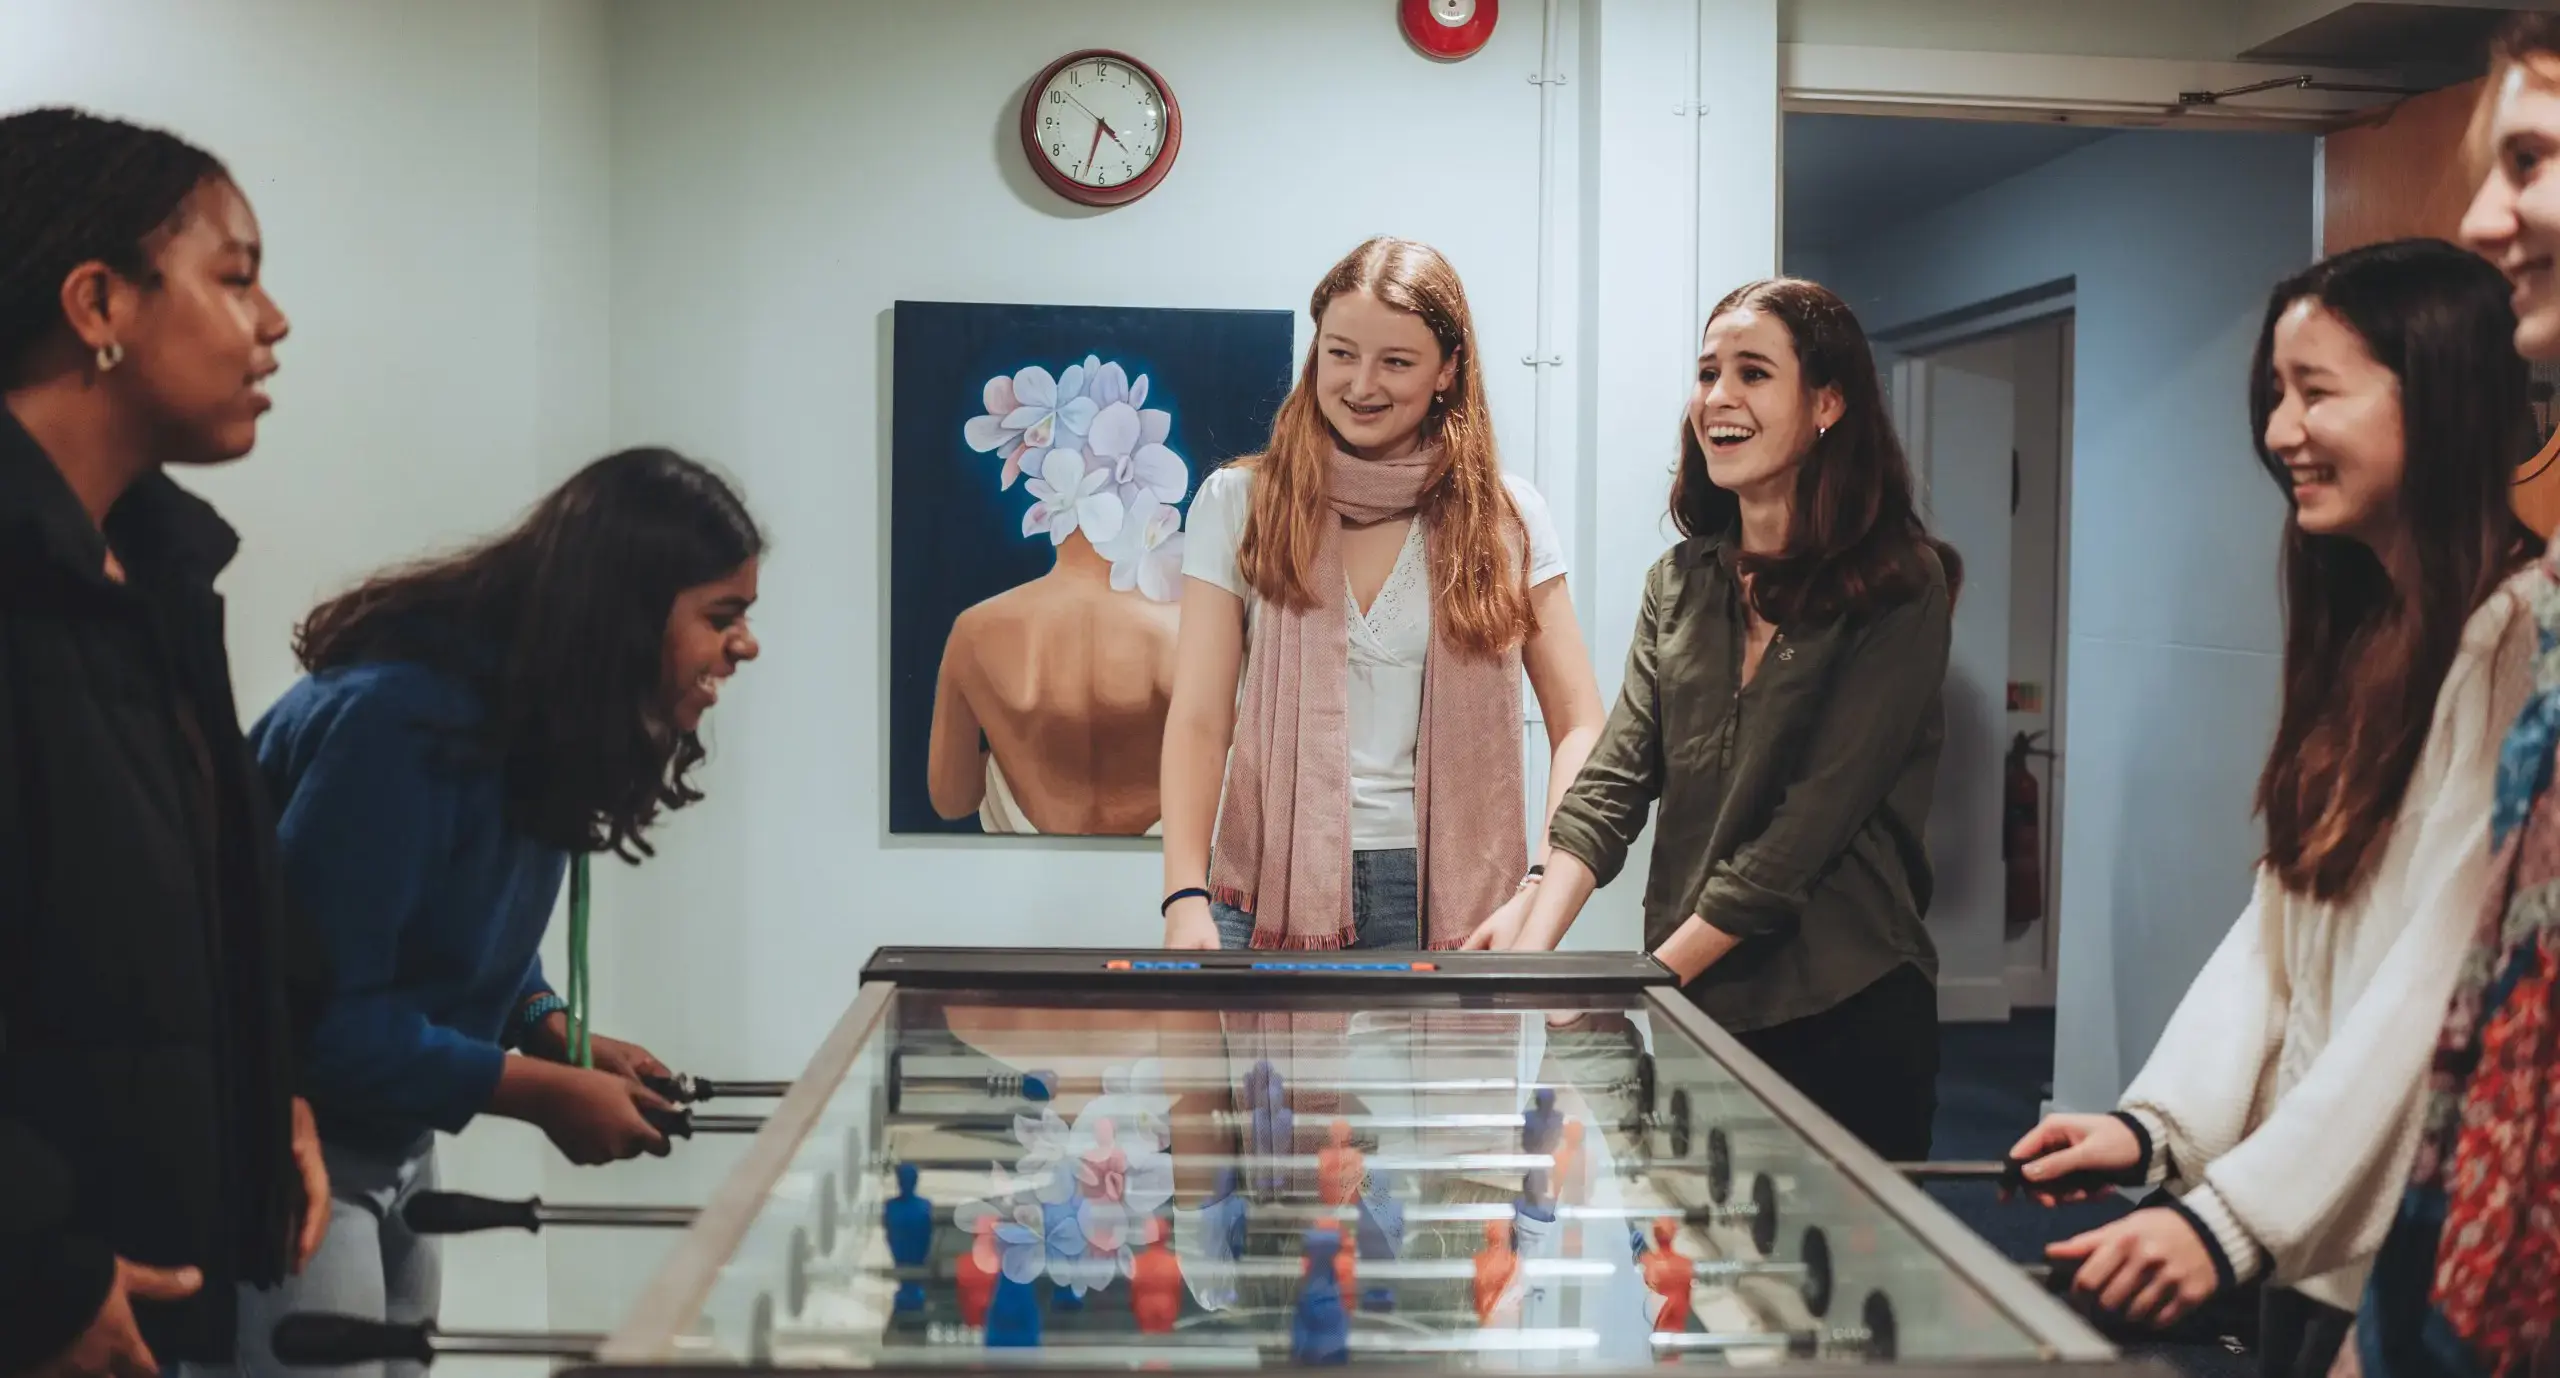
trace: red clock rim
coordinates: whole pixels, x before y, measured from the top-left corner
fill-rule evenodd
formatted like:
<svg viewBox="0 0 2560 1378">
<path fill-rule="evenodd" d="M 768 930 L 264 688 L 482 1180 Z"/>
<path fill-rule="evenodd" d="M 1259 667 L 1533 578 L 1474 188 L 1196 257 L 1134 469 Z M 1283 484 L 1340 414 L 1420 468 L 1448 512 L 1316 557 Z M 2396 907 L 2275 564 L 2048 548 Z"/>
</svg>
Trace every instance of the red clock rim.
<svg viewBox="0 0 2560 1378">
<path fill-rule="evenodd" d="M 1451 28 L 1441 24 L 1430 14 L 1430 0 L 1401 0 L 1401 20 L 1407 37 L 1419 50 L 1436 59 L 1453 60 L 1468 57 L 1481 50 L 1488 40 L 1497 19 L 1499 0 L 1478 0 L 1477 14 L 1465 24 Z"/>
<path fill-rule="evenodd" d="M 1053 192 L 1066 199 L 1086 206 L 1103 207 L 1122 205 L 1142 197 L 1154 189 L 1171 169 L 1180 148 L 1182 125 L 1180 107 L 1171 85 L 1150 65 L 1122 51 L 1096 48 L 1075 51 L 1050 62 L 1032 79 L 1021 106 L 1019 126 L 1022 148 L 1035 176 Z M 1042 155 L 1036 133 L 1038 99 L 1048 82 L 1060 72 L 1080 62 L 1103 58 L 1128 65 L 1147 78 L 1164 100 L 1166 121 L 1165 137 L 1158 155 L 1150 165 L 1127 183 L 1107 188 L 1088 187 L 1064 176 Z"/>
</svg>

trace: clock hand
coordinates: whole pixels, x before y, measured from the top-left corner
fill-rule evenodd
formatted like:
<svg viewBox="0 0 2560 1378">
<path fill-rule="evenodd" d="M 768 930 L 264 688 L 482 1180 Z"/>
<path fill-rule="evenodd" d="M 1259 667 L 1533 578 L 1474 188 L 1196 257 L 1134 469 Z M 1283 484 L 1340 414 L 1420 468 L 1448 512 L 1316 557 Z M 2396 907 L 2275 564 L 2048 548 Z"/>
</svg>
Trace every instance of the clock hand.
<svg viewBox="0 0 2560 1378">
<path fill-rule="evenodd" d="M 1080 179 L 1090 171 L 1094 154 L 1098 149 L 1099 143 L 1107 128 L 1097 119 L 1097 128 L 1082 169 L 1077 175 Z"/>
<path fill-rule="evenodd" d="M 1094 120 L 1100 128 L 1101 133 L 1111 138 L 1114 143 L 1122 148 L 1124 152 L 1128 151 L 1125 143 L 1104 118 L 1069 93 L 1067 99 Z"/>
</svg>

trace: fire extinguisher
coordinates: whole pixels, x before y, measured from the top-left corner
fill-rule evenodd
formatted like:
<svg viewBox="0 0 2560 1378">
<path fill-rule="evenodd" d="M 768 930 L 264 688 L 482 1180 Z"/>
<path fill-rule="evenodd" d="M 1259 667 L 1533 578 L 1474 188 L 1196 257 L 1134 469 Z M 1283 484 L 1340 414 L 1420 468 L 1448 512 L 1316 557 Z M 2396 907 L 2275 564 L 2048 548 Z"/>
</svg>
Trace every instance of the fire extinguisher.
<svg viewBox="0 0 2560 1378">
<path fill-rule="evenodd" d="M 2013 937 L 2044 916 L 2042 813 L 2039 784 L 2029 766 L 2030 757 L 2052 757 L 2055 753 L 2038 745 L 2045 735 L 2041 732 L 2016 732 L 2006 756 L 2002 845 L 2006 874 L 2005 927 Z"/>
</svg>

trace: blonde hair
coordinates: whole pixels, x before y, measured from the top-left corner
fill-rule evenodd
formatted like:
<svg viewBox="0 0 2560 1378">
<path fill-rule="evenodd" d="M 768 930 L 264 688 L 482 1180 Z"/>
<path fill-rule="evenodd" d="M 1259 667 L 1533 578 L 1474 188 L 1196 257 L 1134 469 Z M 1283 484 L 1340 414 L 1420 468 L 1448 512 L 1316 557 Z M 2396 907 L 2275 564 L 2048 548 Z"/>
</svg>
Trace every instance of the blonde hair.
<svg viewBox="0 0 2560 1378">
<path fill-rule="evenodd" d="M 1309 313 L 1318 325 L 1335 299 L 1364 291 L 1386 306 L 1419 316 L 1454 367 L 1453 381 L 1424 422 L 1424 442 L 1438 450 L 1438 460 L 1422 491 L 1418 516 L 1438 534 L 1430 575 L 1433 615 L 1456 645 L 1490 655 L 1519 644 L 1537 630 L 1528 595 L 1529 554 L 1522 519 L 1502 481 L 1471 316 L 1457 272 L 1436 249 L 1411 241 L 1377 236 L 1360 245 L 1328 271 L 1311 296 Z M 1340 592 L 1313 590 L 1311 568 L 1327 525 L 1337 520 L 1327 501 L 1330 464 L 1337 443 L 1315 396 L 1320 343 L 1310 346 L 1299 379 L 1279 410 L 1267 450 L 1243 460 L 1257 475 L 1238 555 L 1240 571 L 1259 596 L 1276 605 L 1303 609 Z"/>
<path fill-rule="evenodd" d="M 2492 43 L 2488 76 L 2483 80 L 2463 144 L 2467 175 L 2476 184 L 2491 172 L 2496 152 L 2490 145 L 2490 134 L 2499 98 L 2512 73 L 2522 72 L 2526 79 L 2547 90 L 2560 91 L 2560 14 L 2533 12 L 2515 14 L 2502 26 Z"/>
</svg>

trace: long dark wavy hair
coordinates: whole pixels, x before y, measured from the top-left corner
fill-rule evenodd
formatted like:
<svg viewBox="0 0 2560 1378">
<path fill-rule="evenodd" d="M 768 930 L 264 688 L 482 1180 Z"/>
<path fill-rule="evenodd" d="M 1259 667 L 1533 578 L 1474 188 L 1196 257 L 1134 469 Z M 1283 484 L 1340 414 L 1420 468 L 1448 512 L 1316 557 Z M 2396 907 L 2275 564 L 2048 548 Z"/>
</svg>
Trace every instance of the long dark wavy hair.
<svg viewBox="0 0 2560 1378">
<path fill-rule="evenodd" d="M 1962 561 L 1952 546 L 1931 536 L 1917 512 L 1911 468 L 1886 410 L 1870 345 L 1852 310 L 1832 292 L 1809 280 L 1782 278 L 1747 283 L 1720 300 L 1708 319 L 1748 307 L 1781 322 L 1793 342 L 1807 392 L 1837 387 L 1845 410 L 1798 465 L 1787 543 L 1778 554 L 1743 553 L 1737 566 L 1751 581 L 1753 610 L 1781 629 L 1860 620 L 1920 596 L 1930 581 L 1927 556 L 1934 554 L 1952 596 L 1961 590 Z M 1680 431 L 1680 454 L 1671 490 L 1671 518 L 1684 537 L 1714 535 L 1738 524 L 1739 499 L 1711 478 L 1703 448 L 1684 410 Z"/>
<path fill-rule="evenodd" d="M 487 710 L 479 741 L 502 770 L 510 822 L 544 845 L 580 852 L 612 851 L 633 862 L 652 851 L 644 836 L 662 809 L 680 808 L 703 797 L 686 776 L 707 755 L 695 733 L 677 731 L 670 719 L 663 663 L 665 629 L 679 592 L 728 577 L 765 550 L 765 537 L 734 490 L 708 468 L 670 449 L 639 447 L 596 460 L 542 500 L 515 529 L 459 553 L 378 575 L 317 607 L 296 631 L 295 654 L 311 672 L 368 661 L 401 660 L 424 663 L 474 686 Z"/>
<path fill-rule="evenodd" d="M 2537 449 L 2527 364 L 2515 353 L 2508 283 L 2488 262 L 2441 240 L 2406 240 L 2351 250 L 2317 264 L 2272 290 L 2252 365 L 2249 410 L 2259 460 L 2289 499 L 2280 555 L 2286 624 L 2281 717 L 2255 800 L 2267 827 L 2267 863 L 2291 891 L 2326 901 L 2353 894 L 2381 855 L 2424 745 L 2437 696 L 2470 615 L 2539 545 L 2512 507 L 2512 476 Z M 2285 465 L 2266 445 L 2267 423 L 2283 397 L 2273 366 L 2275 328 L 2286 311 L 2307 298 L 2346 324 L 2398 379 L 2405 460 L 2397 508 L 2408 537 L 2397 546 L 2409 567 L 2395 570 L 2361 540 L 2301 530 Z"/>
</svg>

